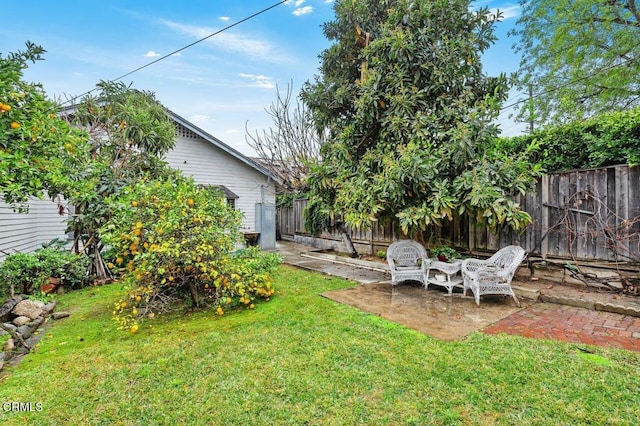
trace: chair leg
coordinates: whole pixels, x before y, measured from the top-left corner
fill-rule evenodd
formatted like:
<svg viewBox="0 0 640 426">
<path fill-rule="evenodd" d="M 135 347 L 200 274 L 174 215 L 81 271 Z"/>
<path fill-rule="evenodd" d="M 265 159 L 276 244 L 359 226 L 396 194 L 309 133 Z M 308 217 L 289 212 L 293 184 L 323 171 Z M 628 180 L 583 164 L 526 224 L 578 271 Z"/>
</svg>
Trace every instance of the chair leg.
<svg viewBox="0 0 640 426">
<path fill-rule="evenodd" d="M 518 307 L 521 307 L 521 305 L 519 301 L 514 293 L 511 294 L 515 301 Z"/>
</svg>

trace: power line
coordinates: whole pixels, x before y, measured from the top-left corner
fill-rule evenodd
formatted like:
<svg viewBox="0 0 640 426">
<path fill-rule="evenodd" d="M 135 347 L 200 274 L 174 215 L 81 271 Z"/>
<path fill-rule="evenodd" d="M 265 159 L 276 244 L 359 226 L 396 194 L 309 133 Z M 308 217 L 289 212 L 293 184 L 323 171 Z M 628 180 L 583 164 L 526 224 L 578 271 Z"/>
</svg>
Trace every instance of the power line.
<svg viewBox="0 0 640 426">
<path fill-rule="evenodd" d="M 111 80 L 107 80 L 113 82 L 118 81 L 128 76 L 170 57 L 191 47 L 234 27 L 258 16 L 270 10 L 287 2 L 289 0 L 283 0 L 242 19 L 189 44 L 137 68 Z M 75 100 L 91 93 L 98 88 L 94 88 L 80 95 L 76 96 L 61 104 L 62 105 L 69 103 L 75 103 Z"/>
<path fill-rule="evenodd" d="M 249 16 L 200 39 L 185 46 L 161 57 L 156 59 L 155 60 L 137 68 L 112 80 L 113 81 L 117 81 L 122 79 L 132 74 L 150 66 L 167 58 L 182 51 L 187 49 L 212 37 L 234 27 L 251 19 L 276 7 L 286 2 L 288 0 L 283 0 Z"/>
</svg>

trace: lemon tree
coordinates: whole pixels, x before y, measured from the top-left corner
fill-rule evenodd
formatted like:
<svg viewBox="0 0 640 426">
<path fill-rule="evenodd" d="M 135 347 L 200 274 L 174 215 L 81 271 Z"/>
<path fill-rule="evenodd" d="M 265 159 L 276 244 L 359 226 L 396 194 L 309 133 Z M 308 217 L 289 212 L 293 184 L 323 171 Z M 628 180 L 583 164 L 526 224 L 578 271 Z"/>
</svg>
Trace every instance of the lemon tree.
<svg viewBox="0 0 640 426">
<path fill-rule="evenodd" d="M 89 155 L 87 139 L 78 129 L 74 129 L 56 115 L 57 109 L 56 103 L 47 99 L 41 85 L 24 81 L 22 71 L 32 63 L 42 60 L 45 49 L 27 41 L 25 51 L 10 53 L 4 58 L 0 53 L 0 194 L 7 203 L 26 209 L 26 201 L 31 197 L 42 198 L 45 190 L 52 197 L 67 187 L 74 170 L 74 164 Z"/>
<path fill-rule="evenodd" d="M 273 281 L 270 272 L 278 263 L 278 255 L 262 253 L 255 248 L 234 253 L 234 248 L 241 238 L 241 213 L 231 208 L 218 190 L 199 186 L 190 178 L 185 178 L 177 172 L 166 178 L 147 179 L 127 189 L 111 204 L 114 211 L 113 220 L 101 230 L 104 241 L 112 247 L 113 253 L 110 267 L 119 271 L 128 289 L 128 295 L 115 306 L 114 314 L 121 328 L 136 332 L 139 318 L 152 317 L 157 313 L 169 310 L 187 300 L 192 307 L 212 306 L 221 315 L 230 307 L 238 305 L 253 308 L 257 299 L 267 299 L 274 294 Z"/>
</svg>

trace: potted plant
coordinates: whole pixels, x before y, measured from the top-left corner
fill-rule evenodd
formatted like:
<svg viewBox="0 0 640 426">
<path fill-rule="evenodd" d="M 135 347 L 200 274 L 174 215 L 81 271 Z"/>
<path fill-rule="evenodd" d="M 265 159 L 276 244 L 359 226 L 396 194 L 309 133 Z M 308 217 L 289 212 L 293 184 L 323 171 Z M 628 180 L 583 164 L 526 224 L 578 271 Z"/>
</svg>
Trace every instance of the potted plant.
<svg viewBox="0 0 640 426">
<path fill-rule="evenodd" d="M 446 262 L 452 262 L 462 257 L 458 251 L 449 246 L 444 245 L 430 249 L 431 256 L 436 257 L 439 261 Z"/>
</svg>

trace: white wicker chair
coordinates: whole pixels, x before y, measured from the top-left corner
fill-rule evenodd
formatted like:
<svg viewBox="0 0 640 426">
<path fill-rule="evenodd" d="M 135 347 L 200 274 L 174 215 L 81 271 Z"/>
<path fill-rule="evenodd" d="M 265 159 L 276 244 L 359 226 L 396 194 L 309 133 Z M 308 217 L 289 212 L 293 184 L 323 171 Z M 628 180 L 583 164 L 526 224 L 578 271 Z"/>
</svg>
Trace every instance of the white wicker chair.
<svg viewBox="0 0 640 426">
<path fill-rule="evenodd" d="M 509 295 L 513 297 L 519 307 L 520 303 L 511 287 L 511 281 L 518 267 L 524 258 L 525 252 L 521 247 L 511 245 L 501 249 L 488 259 L 484 260 L 470 258 L 463 260 L 461 270 L 463 276 L 464 286 L 464 296 L 469 288 L 473 293 L 478 306 L 480 302 L 480 296 L 486 294 L 496 294 Z"/>
<path fill-rule="evenodd" d="M 392 277 L 392 286 L 404 281 L 417 281 L 425 284 L 427 279 L 427 265 L 428 261 L 426 250 L 422 245 L 415 241 L 411 240 L 400 240 L 391 244 L 387 251 L 387 259 L 390 269 Z"/>
</svg>

